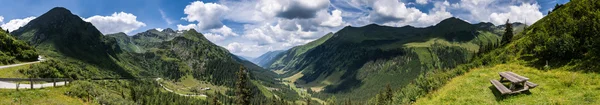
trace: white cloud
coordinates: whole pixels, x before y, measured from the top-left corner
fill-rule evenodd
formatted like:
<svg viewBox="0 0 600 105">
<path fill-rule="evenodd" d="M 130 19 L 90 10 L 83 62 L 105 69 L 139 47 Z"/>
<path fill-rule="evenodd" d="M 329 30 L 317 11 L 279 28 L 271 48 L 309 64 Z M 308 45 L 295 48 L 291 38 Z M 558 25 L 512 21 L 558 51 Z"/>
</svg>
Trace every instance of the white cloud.
<svg viewBox="0 0 600 105">
<path fill-rule="evenodd" d="M 225 13 L 229 10 L 228 7 L 219 4 L 213 3 L 205 3 L 201 1 L 195 1 L 185 7 L 184 12 L 187 16 L 181 19 L 187 20 L 189 22 L 198 22 L 195 27 L 196 29 L 201 30 L 206 30 L 210 29 L 219 28 L 223 26 L 223 24 L 221 21 L 223 14 Z M 178 27 L 180 26 L 179 24 Z"/>
<path fill-rule="evenodd" d="M 186 30 L 193 29 L 197 29 L 197 28 L 196 24 L 192 24 L 184 25 L 178 24 L 177 26 L 179 31 L 180 30 Z"/>
<path fill-rule="evenodd" d="M 90 22 L 104 34 L 116 33 L 121 32 L 128 33 L 132 31 L 136 30 L 142 27 L 146 26 L 146 24 L 137 20 L 137 16 L 134 15 L 129 13 L 122 12 L 116 13 L 116 12 L 109 16 L 101 16 L 97 15 L 87 18 L 84 19 L 85 21 Z"/>
<path fill-rule="evenodd" d="M 25 25 L 32 20 L 36 18 L 36 17 L 31 16 L 33 17 L 29 17 L 21 19 L 15 19 L 11 20 L 6 23 L 2 24 L 0 27 L 2 27 L 4 29 L 9 29 L 7 30 L 12 31 L 16 30 L 21 27 Z"/>
<path fill-rule="evenodd" d="M 4 18 L 3 16 L 0 16 L 0 23 L 2 23 Z"/>
<path fill-rule="evenodd" d="M 230 28 L 225 25 L 223 25 L 223 27 L 216 29 L 210 29 L 207 34 L 206 32 L 204 35 L 206 36 L 206 38 L 213 42 L 219 42 L 225 40 L 225 39 L 230 37 L 239 36 L 238 34 L 233 32 L 231 28 Z"/>
<path fill-rule="evenodd" d="M 208 40 L 214 43 L 215 43 L 225 40 L 225 37 L 224 36 L 212 33 L 206 33 L 204 34 L 203 34 Z"/>
<path fill-rule="evenodd" d="M 171 19 L 167 17 L 166 13 L 161 9 L 159 9 L 159 13 L 160 13 L 162 19 L 169 25 L 170 25 L 174 23 L 172 19 L 171 21 Z"/>
<path fill-rule="evenodd" d="M 524 23 L 526 19 L 527 24 L 532 24 L 543 17 L 543 13 L 539 11 L 540 7 L 535 0 L 462 0 L 456 3 L 450 5 L 450 10 L 460 11 L 455 14 L 460 18 L 468 20 L 472 22 L 491 22 L 497 25 L 504 24 L 508 18 L 513 22 L 519 22 Z"/>
<path fill-rule="evenodd" d="M 209 32 L 214 33 L 220 34 L 226 37 L 229 36 L 238 36 L 238 34 L 234 33 L 231 28 L 230 28 L 225 25 L 224 24 L 221 28 L 215 29 L 210 29 Z"/>
<path fill-rule="evenodd" d="M 331 16 L 325 21 L 321 22 L 320 26 L 321 25 L 324 26 L 335 27 L 339 26 L 343 24 L 343 21 L 341 16 L 342 12 L 339 10 L 333 10 Z"/>
<path fill-rule="evenodd" d="M 419 4 L 427 4 L 428 2 L 428 0 L 416 0 L 416 3 Z"/>
<path fill-rule="evenodd" d="M 397 0 L 389 0 L 367 1 L 361 1 L 355 0 L 351 2 L 355 5 L 361 5 L 357 7 L 367 7 L 373 9 L 366 9 L 362 12 L 369 12 L 368 16 L 358 17 L 353 25 L 361 26 L 366 24 L 377 23 L 390 26 L 401 26 L 410 25 L 420 27 L 430 26 L 435 24 L 442 20 L 453 16 L 446 8 L 451 5 L 446 1 L 436 1 L 433 8 L 427 13 L 425 13 L 414 7 L 410 7 L 405 3 L 401 2 Z"/>
<path fill-rule="evenodd" d="M 520 23 L 528 22 L 525 24 L 532 24 L 543 17 L 543 15 L 539 10 L 540 6 L 537 4 L 530 4 L 524 3 L 519 6 L 509 6 L 510 10 L 509 12 L 501 13 L 492 13 L 490 16 L 490 21 L 496 25 L 505 24 L 505 23 L 508 18 L 512 22 L 522 22 Z"/>
<path fill-rule="evenodd" d="M 155 28 L 155 30 L 159 31 L 163 31 L 165 29 L 159 28 Z"/>
</svg>

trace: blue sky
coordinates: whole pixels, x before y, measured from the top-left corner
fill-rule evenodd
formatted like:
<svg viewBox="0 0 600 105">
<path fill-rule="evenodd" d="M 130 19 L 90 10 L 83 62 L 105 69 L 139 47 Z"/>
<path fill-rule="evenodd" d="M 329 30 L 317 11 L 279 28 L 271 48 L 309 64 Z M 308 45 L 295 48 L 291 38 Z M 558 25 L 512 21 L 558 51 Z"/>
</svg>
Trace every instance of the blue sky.
<svg viewBox="0 0 600 105">
<path fill-rule="evenodd" d="M 226 48 L 232 53 L 244 56 L 255 57 L 268 51 L 277 50 L 284 50 L 294 46 L 301 45 L 316 39 L 327 33 L 337 31 L 345 26 L 361 26 L 373 23 L 390 26 L 400 26 L 409 25 L 419 27 L 425 27 L 433 25 L 446 18 L 457 17 L 472 23 L 489 22 L 499 25 L 508 20 L 531 24 L 543 17 L 557 4 L 564 4 L 569 0 L 204 0 L 200 1 L 186 0 L 51 0 L 0 0 L 4 5 L 0 7 L 0 25 L 4 28 L 14 30 L 24 25 L 29 21 L 55 7 L 65 7 L 86 21 L 90 22 L 105 34 L 124 32 L 131 35 L 151 29 L 159 29 L 171 28 L 177 30 L 195 29 L 202 33 L 210 40 L 218 45 Z"/>
</svg>

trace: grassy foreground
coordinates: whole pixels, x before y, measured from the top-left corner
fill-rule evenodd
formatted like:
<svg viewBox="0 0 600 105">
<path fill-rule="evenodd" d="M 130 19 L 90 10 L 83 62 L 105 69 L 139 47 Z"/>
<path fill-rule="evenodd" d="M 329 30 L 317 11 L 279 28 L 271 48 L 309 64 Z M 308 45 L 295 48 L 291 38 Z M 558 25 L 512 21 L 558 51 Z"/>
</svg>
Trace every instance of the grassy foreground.
<svg viewBox="0 0 600 105">
<path fill-rule="evenodd" d="M 96 103 L 87 103 L 77 98 L 72 97 L 65 95 L 65 92 L 70 88 L 66 87 L 59 87 L 57 88 L 52 88 L 38 89 L 30 90 L 26 89 L 17 91 L 16 90 L 12 90 L 0 89 L 0 104 L 17 105 L 34 105 L 38 104 L 55 105 L 73 105 L 94 104 L 98 104 Z"/>
<path fill-rule="evenodd" d="M 429 105 L 442 103 L 463 104 L 479 104 L 483 105 L 498 104 L 596 104 L 600 104 L 600 75 L 596 73 L 586 73 L 567 71 L 560 68 L 546 71 L 528 67 L 517 64 L 510 63 L 508 64 L 501 64 L 490 67 L 476 68 L 465 74 L 452 79 L 452 80 L 438 90 L 430 93 L 424 97 L 417 100 L 415 104 L 422 104 Z M 539 86 L 527 92 L 521 94 L 502 96 L 499 95 L 499 93 L 489 81 L 491 79 L 498 79 L 501 77 L 497 74 L 503 71 L 511 71 L 526 77 L 530 78 L 530 81 L 539 84 Z"/>
</svg>

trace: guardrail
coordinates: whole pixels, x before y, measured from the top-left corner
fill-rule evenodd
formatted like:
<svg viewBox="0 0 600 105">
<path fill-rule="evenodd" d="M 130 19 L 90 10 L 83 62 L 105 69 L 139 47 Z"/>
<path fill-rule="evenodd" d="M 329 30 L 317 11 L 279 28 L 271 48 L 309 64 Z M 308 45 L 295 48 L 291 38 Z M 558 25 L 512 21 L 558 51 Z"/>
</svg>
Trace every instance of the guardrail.
<svg viewBox="0 0 600 105">
<path fill-rule="evenodd" d="M 80 79 L 62 78 L 0 78 L 0 81 L 4 81 L 17 82 L 17 86 L 16 88 L 18 91 L 19 85 L 18 81 L 19 82 L 24 81 L 29 81 L 30 85 L 30 89 L 33 89 L 34 87 L 34 82 L 51 82 L 53 83 L 53 87 L 56 87 L 56 82 L 65 82 L 64 85 L 68 85 L 70 83 L 75 80 L 131 80 L 147 78 L 157 78 L 155 77 L 140 77 L 138 78 L 98 78 Z"/>
<path fill-rule="evenodd" d="M 51 82 L 53 83 L 53 87 L 56 87 L 56 82 L 65 82 L 65 85 L 67 85 L 72 81 L 75 79 L 67 78 L 0 78 L 0 81 L 9 81 L 16 82 L 25 81 L 29 81 L 30 83 L 30 89 L 33 89 L 34 87 L 34 82 Z M 17 83 L 17 85 L 16 89 L 18 90 L 19 87 L 19 83 Z"/>
</svg>

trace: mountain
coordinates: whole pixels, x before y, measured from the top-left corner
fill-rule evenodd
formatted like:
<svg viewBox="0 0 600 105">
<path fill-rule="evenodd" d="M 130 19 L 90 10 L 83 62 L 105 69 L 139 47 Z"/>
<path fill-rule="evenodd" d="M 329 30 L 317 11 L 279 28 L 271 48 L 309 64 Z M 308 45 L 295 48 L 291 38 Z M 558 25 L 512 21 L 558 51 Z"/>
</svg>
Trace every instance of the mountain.
<svg viewBox="0 0 600 105">
<path fill-rule="evenodd" d="M 409 26 L 399 27 L 391 27 L 372 24 L 361 27 L 352 27 L 348 26 L 335 33 L 331 33 L 306 45 L 295 47 L 281 54 L 275 60 L 268 68 L 282 74 L 286 80 L 299 86 L 310 89 L 316 92 L 312 95 L 322 99 L 332 96 L 343 97 L 343 99 L 360 100 L 367 100 L 384 88 L 387 83 L 394 87 L 402 87 L 408 84 L 413 80 L 427 72 L 453 68 L 459 64 L 466 63 L 479 52 L 497 44 L 502 33 L 499 26 L 488 23 L 471 24 L 460 19 L 452 17 L 444 20 L 434 26 L 422 28 Z"/>
<path fill-rule="evenodd" d="M 199 33 L 194 29 L 182 31 L 168 31 L 171 29 L 166 29 L 162 31 L 157 31 L 153 29 L 136 34 L 132 36 L 127 36 L 123 34 L 111 34 L 106 36 L 117 39 L 117 44 L 125 46 L 134 46 L 121 48 L 128 53 L 122 56 L 122 63 L 133 65 L 133 67 L 140 69 L 136 74 L 143 75 L 164 77 L 166 79 L 176 81 L 198 81 L 206 84 L 189 85 L 181 85 L 188 87 L 205 88 L 200 86 L 222 87 L 217 90 L 229 90 L 234 88 L 234 84 L 237 79 L 236 72 L 242 67 L 246 68 L 250 72 L 250 76 L 254 82 L 252 90 L 256 92 L 254 100 L 266 100 L 260 97 L 272 97 L 272 95 L 262 95 L 268 91 L 259 91 L 259 89 L 272 88 L 277 88 L 283 91 L 268 92 L 270 94 L 276 94 L 288 100 L 297 100 L 299 96 L 287 88 L 276 80 L 277 75 L 274 72 L 266 70 L 241 57 L 232 54 L 224 48 L 216 45 L 205 38 L 203 34 Z M 188 88 L 181 91 L 192 92 L 194 88 Z M 130 48 L 138 48 L 133 50 L 126 50 Z"/>
<path fill-rule="evenodd" d="M 0 65 L 3 65 L 17 63 L 21 61 L 34 61 L 38 57 L 35 49 L 27 44 L 26 42 L 22 41 L 16 39 L 6 32 L 1 28 L 0 29 Z"/>
<path fill-rule="evenodd" d="M 599 87 L 600 70 L 600 36 L 600 16 L 600 0 L 573 0 L 566 4 L 558 6 L 550 13 L 530 26 L 523 28 L 524 31 L 517 33 L 510 43 L 495 48 L 474 58 L 471 63 L 463 64 L 456 68 L 422 77 L 409 86 L 403 88 L 396 91 L 393 104 L 433 104 L 451 101 L 456 104 L 521 104 L 525 103 L 546 104 L 600 104 L 597 100 L 600 96 Z M 511 71 L 529 78 L 529 81 L 540 85 L 521 94 L 508 95 L 502 96 L 494 86 L 490 84 L 489 79 L 499 79 L 498 72 Z"/>
<path fill-rule="evenodd" d="M 264 54 L 263 54 L 260 56 L 251 60 L 251 61 L 259 66 L 263 67 L 264 68 L 268 66 L 271 66 L 269 65 L 273 63 L 269 61 L 275 61 L 274 59 L 280 54 L 286 51 L 284 50 L 277 50 L 275 51 L 269 51 Z"/>
<path fill-rule="evenodd" d="M 296 62 L 293 61 L 298 61 L 304 57 L 306 52 L 323 43 L 333 36 L 333 33 L 329 33 L 318 39 L 308 43 L 304 45 L 294 47 L 284 52 L 280 52 L 283 54 L 278 54 L 273 58 L 269 61 L 264 62 L 263 64 L 258 64 L 263 66 L 264 67 L 274 70 L 288 71 L 286 70 L 282 70 L 287 64 L 292 65 Z"/>
<path fill-rule="evenodd" d="M 93 65 L 94 66 L 89 68 L 101 68 L 105 70 L 91 69 L 90 73 L 81 73 L 87 77 L 98 76 L 102 74 L 127 77 L 132 77 L 133 75 L 125 69 L 120 66 L 117 61 L 119 60 L 118 54 L 122 53 L 121 49 L 114 38 L 104 37 L 91 23 L 83 21 L 79 16 L 73 14 L 65 8 L 61 7 L 55 7 L 38 17 L 32 20 L 24 26 L 12 32 L 12 33 L 17 39 L 26 41 L 38 51 L 40 55 L 50 58 L 56 58 L 76 64 L 80 64 L 80 68 L 87 64 Z"/>
</svg>

